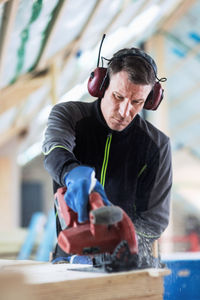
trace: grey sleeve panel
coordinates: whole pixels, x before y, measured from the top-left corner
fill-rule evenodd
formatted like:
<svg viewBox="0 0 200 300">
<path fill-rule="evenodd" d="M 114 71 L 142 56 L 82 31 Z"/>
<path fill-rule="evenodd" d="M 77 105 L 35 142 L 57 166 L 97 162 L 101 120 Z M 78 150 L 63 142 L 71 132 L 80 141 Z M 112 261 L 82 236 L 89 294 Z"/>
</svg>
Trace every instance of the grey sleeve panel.
<svg viewBox="0 0 200 300">
<path fill-rule="evenodd" d="M 76 123 L 83 117 L 80 109 L 78 105 L 73 102 L 69 102 L 63 103 L 58 104 L 53 107 L 49 116 L 46 130 L 42 148 L 43 154 L 47 155 L 54 149 L 58 147 L 65 149 L 72 153 L 75 146 L 75 131 Z"/>
<path fill-rule="evenodd" d="M 136 216 L 134 222 L 136 229 L 138 235 L 145 238 L 156 239 L 160 237 L 161 233 L 165 230 L 167 226 L 169 221 L 170 203 L 170 195 L 172 183 L 172 172 L 171 153 L 171 149 L 169 140 L 168 138 L 166 143 L 160 146 L 159 151 L 159 165 L 153 187 L 152 186 L 150 197 L 148 201 L 149 205 L 146 211 L 140 212 L 140 214 Z"/>
</svg>

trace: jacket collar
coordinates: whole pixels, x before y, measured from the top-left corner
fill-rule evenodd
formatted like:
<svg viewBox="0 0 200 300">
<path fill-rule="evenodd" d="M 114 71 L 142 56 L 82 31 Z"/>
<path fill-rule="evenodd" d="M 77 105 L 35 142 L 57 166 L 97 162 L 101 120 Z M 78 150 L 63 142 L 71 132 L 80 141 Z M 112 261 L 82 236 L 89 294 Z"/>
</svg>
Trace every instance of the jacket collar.
<svg viewBox="0 0 200 300">
<path fill-rule="evenodd" d="M 111 133 L 117 135 L 123 135 L 128 133 L 133 130 L 133 127 L 136 122 L 137 124 L 138 119 L 140 118 L 139 115 L 136 115 L 134 119 L 132 121 L 125 129 L 121 131 L 117 131 L 110 129 L 105 120 L 102 113 L 100 105 L 101 101 L 101 99 L 97 99 L 94 103 L 95 109 L 95 111 L 97 119 L 106 130 Z"/>
</svg>

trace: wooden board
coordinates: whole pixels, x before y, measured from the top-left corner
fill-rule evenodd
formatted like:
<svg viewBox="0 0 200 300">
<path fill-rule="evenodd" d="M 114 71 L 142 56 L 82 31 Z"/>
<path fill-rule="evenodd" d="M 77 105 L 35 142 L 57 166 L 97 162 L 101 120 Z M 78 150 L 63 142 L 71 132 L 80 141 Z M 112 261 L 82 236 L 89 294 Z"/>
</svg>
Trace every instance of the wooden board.
<svg viewBox="0 0 200 300">
<path fill-rule="evenodd" d="M 111 299 L 115 300 L 120 299 L 137 299 L 141 300 L 144 299 L 153 300 L 163 299 L 163 276 L 169 274 L 169 270 L 163 269 L 149 269 L 125 272 L 115 273 L 110 274 L 106 273 L 75 271 L 71 269 L 85 268 L 85 265 L 79 265 L 61 264 L 53 265 L 50 263 L 38 263 L 29 261 L 25 261 L 22 263 L 15 261 L 0 261 L 0 282 L 3 277 L 3 273 L 11 277 L 10 281 L 13 281 L 13 275 L 17 275 L 23 277 L 23 281 L 21 283 L 22 290 L 19 298 L 17 298 L 17 294 L 15 294 L 15 300 L 19 299 L 24 300 L 23 296 L 23 292 L 28 290 L 32 298 L 30 299 L 44 300 L 75 299 L 88 300 L 93 299 L 98 300 Z M 14 298 L 5 298 L 5 300 L 14 300 Z"/>
</svg>

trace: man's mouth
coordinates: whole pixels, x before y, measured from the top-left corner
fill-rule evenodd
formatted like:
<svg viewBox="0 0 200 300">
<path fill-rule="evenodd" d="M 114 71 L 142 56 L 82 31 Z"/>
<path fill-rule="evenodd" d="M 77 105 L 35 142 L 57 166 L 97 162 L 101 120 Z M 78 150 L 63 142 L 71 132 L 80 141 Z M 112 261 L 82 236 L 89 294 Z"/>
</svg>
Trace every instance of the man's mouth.
<svg viewBox="0 0 200 300">
<path fill-rule="evenodd" d="M 122 125 L 126 125 L 127 123 L 128 122 L 123 119 L 119 119 L 115 118 L 114 119 L 118 124 Z"/>
</svg>

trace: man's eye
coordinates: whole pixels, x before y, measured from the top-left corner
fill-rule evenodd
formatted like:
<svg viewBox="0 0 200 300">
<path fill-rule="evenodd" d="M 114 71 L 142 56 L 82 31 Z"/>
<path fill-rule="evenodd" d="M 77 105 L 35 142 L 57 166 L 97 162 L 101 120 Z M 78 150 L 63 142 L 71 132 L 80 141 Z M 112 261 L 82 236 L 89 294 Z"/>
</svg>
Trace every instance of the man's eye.
<svg viewBox="0 0 200 300">
<path fill-rule="evenodd" d="M 132 103 L 134 105 L 140 105 L 144 102 L 141 101 L 133 100 Z"/>
<path fill-rule="evenodd" d="M 118 100 L 123 100 L 123 96 L 117 95 L 119 94 L 114 94 L 114 97 Z"/>
</svg>

